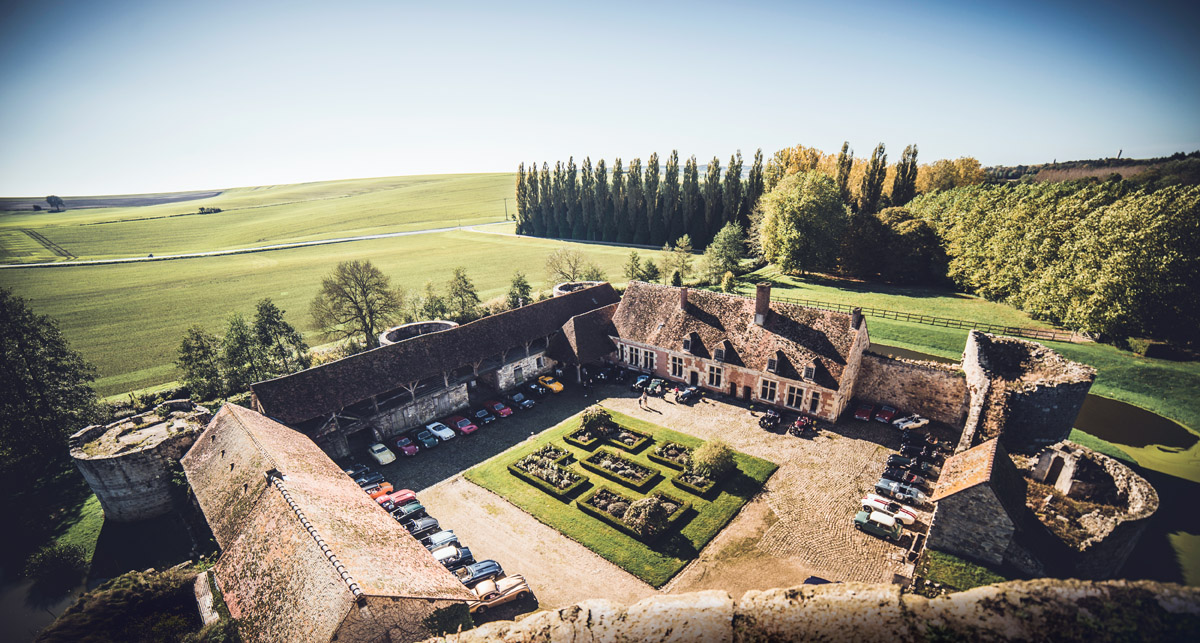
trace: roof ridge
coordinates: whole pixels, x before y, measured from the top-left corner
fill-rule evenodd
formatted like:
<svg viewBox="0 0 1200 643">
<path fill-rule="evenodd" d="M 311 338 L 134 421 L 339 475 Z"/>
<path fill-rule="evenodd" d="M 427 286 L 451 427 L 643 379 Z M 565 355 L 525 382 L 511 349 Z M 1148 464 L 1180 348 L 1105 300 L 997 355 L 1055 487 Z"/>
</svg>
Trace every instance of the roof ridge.
<svg viewBox="0 0 1200 643">
<path fill-rule="evenodd" d="M 302 527 L 304 527 L 322 552 L 345 583 L 356 601 L 364 597 L 364 592 L 343 564 L 321 536 L 314 526 L 307 518 L 296 501 L 292 499 L 291 495 L 284 484 L 281 475 L 268 475 L 268 479 L 279 491 L 285 501 L 297 517 Z"/>
<path fill-rule="evenodd" d="M 279 470 L 279 463 L 274 458 L 269 450 L 259 441 L 257 437 L 243 422 L 236 409 L 244 409 L 239 405 L 231 403 L 227 403 L 224 407 L 230 407 L 230 415 L 232 415 L 241 429 L 245 432 L 258 449 L 262 455 L 274 465 L 274 470 Z"/>
</svg>

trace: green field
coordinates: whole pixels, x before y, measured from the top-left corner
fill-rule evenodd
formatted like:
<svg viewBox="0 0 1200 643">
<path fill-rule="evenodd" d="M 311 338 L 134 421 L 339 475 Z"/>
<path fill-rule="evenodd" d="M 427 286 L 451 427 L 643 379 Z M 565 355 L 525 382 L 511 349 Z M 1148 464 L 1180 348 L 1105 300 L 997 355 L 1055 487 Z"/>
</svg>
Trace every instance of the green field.
<svg viewBox="0 0 1200 643">
<path fill-rule="evenodd" d="M 719 494 L 709 501 L 675 487 L 668 478 L 676 472 L 647 458 L 653 447 L 649 444 L 634 456 L 624 451 L 621 455 L 665 474 L 659 483 L 641 495 L 576 465 L 569 465 L 572 470 L 589 478 L 593 485 L 607 486 L 635 499 L 658 490 L 691 503 L 694 514 L 676 534 L 669 534 L 652 545 L 647 545 L 577 508 L 572 501 L 562 501 L 510 473 L 506 466 L 548 443 L 567 450 L 579 461 L 591 452 L 563 441 L 562 437 L 580 427 L 577 414 L 533 439 L 467 471 L 464 475 L 469 480 L 496 493 L 536 518 L 653 586 L 661 587 L 703 549 L 761 487 L 777 467 L 774 463 L 740 453 L 734 455 L 739 470 L 718 485 Z M 671 441 L 694 448 L 703 442 L 698 439 L 609 410 L 615 421 L 624 426 L 653 435 L 656 442 Z"/>
<path fill-rule="evenodd" d="M 0 262 L 64 261 L 22 231 L 33 230 L 80 259 L 101 259 L 211 251 L 283 243 L 504 221 L 506 204 L 510 213 L 515 213 L 513 173 L 376 178 L 229 189 L 215 197 L 139 207 L 81 209 L 57 213 L 11 212 L 0 214 Z M 200 207 L 223 209 L 219 214 L 195 214 Z"/>
</svg>

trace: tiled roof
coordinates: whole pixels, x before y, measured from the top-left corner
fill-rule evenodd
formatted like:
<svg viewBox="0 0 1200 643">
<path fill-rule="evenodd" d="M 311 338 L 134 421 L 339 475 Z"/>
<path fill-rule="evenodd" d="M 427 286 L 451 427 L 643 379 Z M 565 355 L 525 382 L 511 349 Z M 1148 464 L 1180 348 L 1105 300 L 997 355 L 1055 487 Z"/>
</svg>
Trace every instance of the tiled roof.
<svg viewBox="0 0 1200 643">
<path fill-rule="evenodd" d="M 779 376 L 800 380 L 806 364 L 815 366 L 814 381 L 825 388 L 837 389 L 857 332 L 850 328 L 850 315 L 810 308 L 784 302 L 772 302 L 764 326 L 754 325 L 755 303 L 753 299 L 701 290 L 688 290 L 687 309 L 681 311 L 679 288 L 631 281 L 612 320 L 620 337 L 645 344 L 681 351 L 684 338 L 693 337 L 691 352 L 709 359 L 716 350 L 728 341 L 724 362 L 765 372 L 769 359 L 777 358 Z"/>
<path fill-rule="evenodd" d="M 562 333 L 555 338 L 550 350 L 551 356 L 560 361 L 582 364 L 592 363 L 617 350 L 611 339 L 617 333 L 611 321 L 619 304 L 612 304 L 573 317 L 562 326 Z"/>
<path fill-rule="evenodd" d="M 422 335 L 279 378 L 253 384 L 251 388 L 264 413 L 285 423 L 294 424 L 330 413 L 398 388 L 403 384 L 435 376 L 518 347 L 540 338 L 554 335 L 572 317 L 594 309 L 616 303 L 620 298 L 608 283 L 569 293 L 442 331 Z"/>
<path fill-rule="evenodd" d="M 998 439 L 992 439 L 948 458 L 945 463 L 932 499 L 936 501 L 990 480 L 992 476 L 993 467 L 1000 448 Z"/>
<path fill-rule="evenodd" d="M 183 460 L 184 469 L 198 501 L 223 551 L 216 571 L 225 599 L 236 617 L 249 617 L 274 640 L 327 640 L 354 601 L 350 579 L 367 595 L 465 600 L 473 596 L 412 537 L 353 482 L 307 437 L 244 407 L 226 403 Z M 281 488 L 268 482 L 268 471 L 283 475 Z M 292 503 L 285 501 L 284 487 Z"/>
</svg>

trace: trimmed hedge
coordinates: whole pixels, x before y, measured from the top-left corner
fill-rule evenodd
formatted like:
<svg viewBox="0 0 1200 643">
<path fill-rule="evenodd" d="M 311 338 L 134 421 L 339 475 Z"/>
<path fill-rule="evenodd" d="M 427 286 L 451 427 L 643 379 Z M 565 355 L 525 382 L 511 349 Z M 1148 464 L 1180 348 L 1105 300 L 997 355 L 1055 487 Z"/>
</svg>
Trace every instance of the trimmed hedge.
<svg viewBox="0 0 1200 643">
<path fill-rule="evenodd" d="M 584 468 L 639 492 L 643 492 L 657 483 L 661 473 L 653 467 L 637 462 L 615 452 L 599 449 L 578 463 Z M 652 473 L 643 480 L 639 481 L 627 478 L 593 463 L 588 460 L 601 455 L 606 455 L 624 461 L 641 468 L 647 469 Z"/>
<path fill-rule="evenodd" d="M 563 500 L 569 500 L 569 496 L 581 488 L 589 483 L 588 477 L 581 475 L 579 480 L 564 489 L 560 489 L 536 476 L 528 473 L 520 469 L 513 464 L 509 464 L 507 468 L 512 474 L 533 485 Z"/>
<path fill-rule="evenodd" d="M 564 441 L 589 451 L 604 441 L 598 437 L 589 441 L 585 441 L 575 438 L 573 434 L 583 432 L 582 427 L 576 431 L 571 432 L 563 437 Z"/>
<path fill-rule="evenodd" d="M 657 455 L 653 450 L 646 455 L 650 460 L 677 470 L 682 470 L 686 469 L 686 465 L 674 460 Z M 688 449 L 689 453 L 693 450 L 674 443 L 667 442 L 660 446 L 664 446 L 667 444 L 674 444 L 682 448 Z"/>
<path fill-rule="evenodd" d="M 635 452 L 652 440 L 650 435 L 626 427 L 619 424 L 614 424 L 618 429 L 626 431 L 640 438 L 632 445 L 627 445 L 613 438 L 608 438 L 607 442 L 613 446 L 629 452 Z"/>
<path fill-rule="evenodd" d="M 599 519 L 622 532 L 642 542 L 648 542 L 646 539 L 619 519 L 606 512 L 587 503 L 593 496 L 603 490 L 621 498 L 631 505 L 637 499 L 631 499 L 611 488 L 598 486 L 583 497 L 576 500 L 576 506 L 585 513 Z M 651 542 L 677 527 L 679 522 L 691 508 L 691 504 L 665 494 L 659 493 L 649 495 L 655 495 L 677 504 L 677 508 L 668 519 L 668 526 L 666 530 L 649 539 Z"/>
<path fill-rule="evenodd" d="M 720 480 L 711 480 L 709 485 L 702 488 L 682 480 L 680 478 L 689 472 L 685 471 L 681 471 L 671 478 L 672 484 L 681 489 L 689 492 L 698 496 L 705 497 L 715 488 Z"/>
</svg>

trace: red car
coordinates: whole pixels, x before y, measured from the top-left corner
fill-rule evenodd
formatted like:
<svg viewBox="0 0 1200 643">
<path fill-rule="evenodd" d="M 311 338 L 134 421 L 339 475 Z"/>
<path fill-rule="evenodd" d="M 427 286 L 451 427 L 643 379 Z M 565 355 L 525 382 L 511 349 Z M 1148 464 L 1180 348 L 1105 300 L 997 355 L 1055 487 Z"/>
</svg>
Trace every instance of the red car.
<svg viewBox="0 0 1200 643">
<path fill-rule="evenodd" d="M 875 420 L 889 425 L 896 416 L 898 412 L 894 407 L 884 405 L 879 408 L 879 410 L 875 412 L 874 417 Z"/>
<path fill-rule="evenodd" d="M 405 436 L 396 440 L 395 445 L 403 455 L 410 456 L 414 456 L 419 452 L 419 448 L 411 437 Z"/>
<path fill-rule="evenodd" d="M 860 404 L 855 408 L 854 417 L 856 420 L 869 421 L 872 417 L 874 413 L 874 406 L 869 404 Z"/>
<path fill-rule="evenodd" d="M 478 426 L 465 417 L 456 415 L 448 418 L 444 423 L 452 428 L 457 430 L 463 435 L 468 435 L 478 430 Z"/>
<path fill-rule="evenodd" d="M 402 506 L 407 503 L 416 501 L 416 496 L 414 492 L 404 488 L 403 490 L 395 491 L 377 498 L 377 502 L 382 505 L 390 502 L 396 506 Z"/>
<path fill-rule="evenodd" d="M 503 418 L 512 415 L 514 409 L 512 409 L 498 401 L 490 400 L 484 403 L 484 408 L 490 411 L 499 417 Z"/>
</svg>

